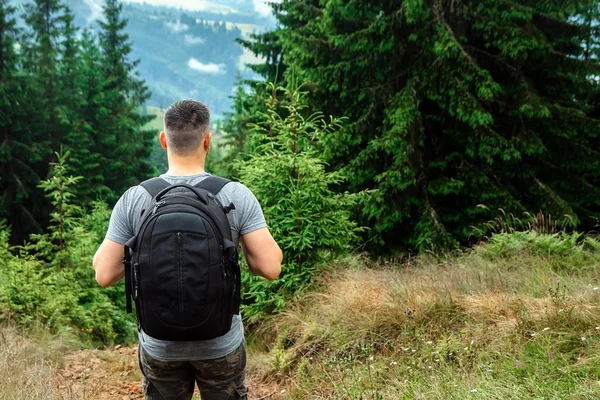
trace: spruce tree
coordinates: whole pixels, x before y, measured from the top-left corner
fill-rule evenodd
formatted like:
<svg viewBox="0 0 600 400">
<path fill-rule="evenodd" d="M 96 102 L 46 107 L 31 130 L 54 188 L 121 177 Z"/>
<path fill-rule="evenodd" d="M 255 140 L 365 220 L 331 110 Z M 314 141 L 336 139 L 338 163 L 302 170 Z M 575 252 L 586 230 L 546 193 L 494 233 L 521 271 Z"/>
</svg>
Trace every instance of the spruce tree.
<svg viewBox="0 0 600 400">
<path fill-rule="evenodd" d="M 360 196 L 356 194 L 331 192 L 331 186 L 338 185 L 343 178 L 337 173 L 326 172 L 324 163 L 319 157 L 317 151 L 319 141 L 325 136 L 338 130 L 343 123 L 337 119 L 326 120 L 320 112 L 310 113 L 305 102 L 305 93 L 295 80 L 291 79 L 286 89 L 269 82 L 264 90 L 263 102 L 268 105 L 266 112 L 260 114 L 258 123 L 251 126 L 251 136 L 258 135 L 259 149 L 250 158 L 239 165 L 240 180 L 260 199 L 268 223 L 284 254 L 284 262 L 280 279 L 267 285 L 259 278 L 248 274 L 243 275 L 245 312 L 246 318 L 281 308 L 289 297 L 312 282 L 319 268 L 337 256 L 350 250 L 360 230 L 352 220 L 350 211 Z"/>
<path fill-rule="evenodd" d="M 94 123 L 95 119 L 84 113 L 89 88 L 85 84 L 87 73 L 86 59 L 83 55 L 90 43 L 85 41 L 88 36 L 87 32 L 78 40 L 79 30 L 74 24 L 74 17 L 70 9 L 65 6 L 65 12 L 61 19 L 63 23 L 63 32 L 58 44 L 60 55 L 57 74 L 62 101 L 58 106 L 59 114 L 64 120 L 66 127 L 65 135 L 62 141 L 62 148 L 71 154 L 69 168 L 83 178 L 73 189 L 78 203 L 80 204 L 95 200 L 97 191 L 94 185 L 94 168 L 98 166 L 97 154 L 93 153 L 93 149 L 91 145 L 93 141 L 92 132 L 88 129 L 89 125 Z"/>
<path fill-rule="evenodd" d="M 139 77 L 135 70 L 139 62 L 130 60 L 132 47 L 128 35 L 124 32 L 127 22 L 122 16 L 122 4 L 117 0 L 107 0 L 104 6 L 104 20 L 99 22 L 101 30 L 99 35 L 103 69 L 101 75 L 104 81 L 103 100 L 106 113 L 100 122 L 103 128 L 102 135 L 97 137 L 95 152 L 101 154 L 102 175 L 106 186 L 112 190 L 108 200 L 113 201 L 130 186 L 137 184 L 155 172 L 151 165 L 147 162 L 153 140 L 156 140 L 158 132 L 143 131 L 143 126 L 154 117 L 143 115 L 145 102 L 150 96 L 146 85 Z"/>
<path fill-rule="evenodd" d="M 410 246 L 419 250 L 443 248 L 468 241 L 474 227 L 492 218 L 488 210 L 501 208 L 514 213 L 543 211 L 559 218 L 566 215 L 583 230 L 592 226 L 594 217 L 600 216 L 599 122 L 597 113 L 598 57 L 591 54 L 597 35 L 598 0 L 543 1 L 444 0 L 371 2 L 364 0 L 349 2 L 337 0 L 301 2 L 286 0 L 276 6 L 280 27 L 268 35 L 277 35 L 271 47 L 259 40 L 249 46 L 262 55 L 281 47 L 285 65 L 297 67 L 311 92 L 310 104 L 328 115 L 347 116 L 352 123 L 347 129 L 326 137 L 323 151 L 331 169 L 340 170 L 350 181 L 340 189 L 377 189 L 363 204 L 359 219 L 370 226 L 371 241 L 391 248 Z"/>
<path fill-rule="evenodd" d="M 48 220 L 47 216 L 49 207 L 37 185 L 49 172 L 49 163 L 53 155 L 53 149 L 58 149 L 64 136 L 66 118 L 62 118 L 57 106 L 61 103 L 57 67 L 59 56 L 58 43 L 62 33 L 61 19 L 64 9 L 58 0 L 36 0 L 31 3 L 25 4 L 23 17 L 24 27 L 18 38 L 19 47 L 18 58 L 19 71 L 17 75 L 17 81 L 23 93 L 14 98 L 11 130 L 18 131 L 21 144 L 20 149 L 27 149 L 29 157 L 24 161 L 19 171 L 27 177 L 23 181 L 19 180 L 19 208 L 17 214 L 11 217 L 17 239 L 23 239 L 26 232 L 40 232 Z"/>
<path fill-rule="evenodd" d="M 223 128 L 225 133 L 220 145 L 222 145 L 226 152 L 225 156 L 219 161 L 220 166 L 226 173 L 229 177 L 237 177 L 237 162 L 243 161 L 247 159 L 249 155 L 248 143 L 250 130 L 248 125 L 251 121 L 251 117 L 249 111 L 252 103 L 251 98 L 244 90 L 243 86 L 240 82 L 238 88 L 233 98 L 233 111 L 225 114 L 226 118 Z"/>
<path fill-rule="evenodd" d="M 78 111 L 71 122 L 71 129 L 66 141 L 72 154 L 69 164 L 69 169 L 84 178 L 73 189 L 78 202 L 86 204 L 98 198 L 109 198 L 113 191 L 106 187 L 103 174 L 102 156 L 98 143 L 106 134 L 102 122 L 109 111 L 104 107 L 104 84 L 102 80 L 102 60 L 96 36 L 89 30 L 84 30 L 78 40 L 77 69 L 73 77 L 72 88 L 77 92 L 73 97 L 77 99 L 77 104 L 72 106 Z M 70 70 L 66 68 L 65 73 Z"/>
<path fill-rule="evenodd" d="M 16 24 L 15 9 L 9 5 L 10 1 L 0 0 L 0 219 L 6 218 L 10 225 L 23 228 L 15 231 L 13 238 L 22 239 L 22 229 L 35 230 L 38 225 L 36 219 L 28 209 L 25 201 L 29 195 L 29 190 L 39 182 L 38 171 L 34 170 L 30 163 L 36 159 L 31 133 L 26 128 L 27 119 L 19 105 L 24 103 L 24 79 L 18 68 L 19 55 L 15 50 L 15 45 L 19 39 L 19 31 Z"/>
<path fill-rule="evenodd" d="M 59 149 L 64 134 L 67 129 L 64 125 L 67 118 L 62 118 L 60 107 L 63 99 L 60 90 L 60 80 L 58 76 L 58 67 L 60 55 L 60 41 L 64 32 L 62 28 L 65 9 L 61 1 L 57 0 L 37 0 L 25 6 L 24 19 L 27 25 L 26 33 L 23 42 L 23 61 L 24 71 L 29 77 L 25 109 L 30 117 L 30 127 L 34 136 L 34 142 L 39 145 L 39 150 L 41 154 L 41 176 L 45 177 L 49 171 L 49 164 L 54 155 L 54 151 Z"/>
</svg>

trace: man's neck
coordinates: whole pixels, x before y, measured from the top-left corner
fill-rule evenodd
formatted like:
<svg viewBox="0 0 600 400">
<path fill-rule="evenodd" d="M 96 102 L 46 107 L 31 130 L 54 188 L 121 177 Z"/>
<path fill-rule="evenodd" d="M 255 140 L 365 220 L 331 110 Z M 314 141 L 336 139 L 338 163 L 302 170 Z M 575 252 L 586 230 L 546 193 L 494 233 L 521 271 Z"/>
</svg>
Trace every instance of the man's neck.
<svg viewBox="0 0 600 400">
<path fill-rule="evenodd" d="M 189 176 L 201 174 L 205 172 L 204 168 L 198 167 L 180 167 L 174 166 L 169 168 L 167 172 L 165 173 L 166 175 L 175 176 Z"/>
<path fill-rule="evenodd" d="M 165 175 L 178 176 L 188 176 L 197 175 L 205 172 L 204 165 L 206 154 L 198 154 L 186 157 L 174 157 L 168 153 L 168 160 L 169 168 Z"/>
</svg>

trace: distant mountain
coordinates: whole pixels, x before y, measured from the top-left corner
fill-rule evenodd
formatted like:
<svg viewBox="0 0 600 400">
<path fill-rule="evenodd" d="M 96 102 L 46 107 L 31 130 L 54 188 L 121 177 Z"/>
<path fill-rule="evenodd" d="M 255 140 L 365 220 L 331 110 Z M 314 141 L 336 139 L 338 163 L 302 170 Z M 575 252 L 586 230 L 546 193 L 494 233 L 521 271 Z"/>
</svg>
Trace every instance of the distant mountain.
<svg viewBox="0 0 600 400">
<path fill-rule="evenodd" d="M 215 2 L 196 0 L 147 0 L 144 4 L 131 1 L 124 2 L 124 16 L 129 21 L 126 31 L 133 43 L 133 58 L 141 60 L 138 69 L 141 77 L 147 82 L 152 93 L 149 106 L 165 107 L 178 99 L 193 98 L 206 103 L 217 117 L 230 110 L 232 92 L 238 76 L 249 78 L 253 73 L 245 67 L 245 63 L 255 61 L 253 55 L 246 53 L 234 39 L 245 36 L 254 31 L 260 31 L 274 27 L 275 21 L 261 0 L 230 0 Z M 79 26 L 97 29 L 97 19 L 102 17 L 103 0 L 66 0 L 73 11 Z M 162 4 L 187 5 L 193 9 L 185 9 L 159 5 Z"/>
</svg>

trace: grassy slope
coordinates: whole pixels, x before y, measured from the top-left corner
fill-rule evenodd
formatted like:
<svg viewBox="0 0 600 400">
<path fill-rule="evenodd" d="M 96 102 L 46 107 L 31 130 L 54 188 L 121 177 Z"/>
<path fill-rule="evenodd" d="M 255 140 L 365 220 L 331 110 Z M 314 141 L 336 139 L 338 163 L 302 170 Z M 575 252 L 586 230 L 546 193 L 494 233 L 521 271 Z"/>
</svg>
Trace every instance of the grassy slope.
<svg viewBox="0 0 600 400">
<path fill-rule="evenodd" d="M 442 259 L 418 258 L 401 265 L 385 264 L 374 269 L 344 268 L 324 280 L 325 291 L 307 295 L 291 309 L 260 326 L 255 342 L 264 341 L 270 349 L 267 354 L 256 343 L 253 359 L 263 361 L 252 364 L 251 371 L 269 381 L 274 376 L 291 388 L 290 398 L 343 399 L 600 399 L 600 291 L 598 287 L 600 256 L 598 249 L 592 250 L 553 238 L 536 238 L 535 234 L 518 234 L 523 237 L 497 236 L 491 244 L 462 256 Z"/>
<path fill-rule="evenodd" d="M 322 290 L 305 294 L 285 312 L 253 328 L 250 338 L 248 371 L 253 380 L 251 398 L 293 399 L 600 399 L 600 292 L 599 288 L 600 245 L 592 240 L 583 246 L 574 240 L 518 232 L 510 236 L 498 235 L 487 245 L 460 256 L 441 258 L 421 257 L 400 263 L 388 262 L 372 266 L 367 260 L 351 258 L 342 261 L 322 278 Z M 46 336 L 40 344 L 18 337 L 14 330 L 0 330 L 0 399 L 52 398 L 62 373 L 58 365 L 66 343 L 64 338 L 50 341 Z M 132 374 L 119 383 L 126 389 L 140 378 Z M 112 398 L 100 388 L 87 399 Z M 94 355 L 103 359 L 113 357 L 107 351 Z M 134 354 L 131 360 L 118 362 L 135 365 Z M 91 375 L 102 373 L 92 368 Z M 283 395 L 278 388 L 288 388 Z"/>
</svg>

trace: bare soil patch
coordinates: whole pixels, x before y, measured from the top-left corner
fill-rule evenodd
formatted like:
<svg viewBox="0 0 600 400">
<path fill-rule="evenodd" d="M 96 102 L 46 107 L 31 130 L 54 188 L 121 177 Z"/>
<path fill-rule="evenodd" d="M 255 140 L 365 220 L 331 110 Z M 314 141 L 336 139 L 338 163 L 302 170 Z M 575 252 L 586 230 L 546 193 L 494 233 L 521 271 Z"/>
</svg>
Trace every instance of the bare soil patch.
<svg viewBox="0 0 600 400">
<path fill-rule="evenodd" d="M 137 347 L 125 347 L 117 346 L 111 349 L 103 350 L 81 350 L 69 352 L 63 356 L 64 365 L 57 370 L 56 387 L 60 399 L 68 400 L 142 400 L 142 375 L 138 366 Z M 250 390 L 249 399 L 258 400 L 274 400 L 283 398 L 287 392 L 276 383 L 269 383 L 265 382 L 250 372 L 247 377 Z M 252 357 L 249 361 L 249 370 L 252 371 Z M 200 399 L 198 392 L 193 399 Z"/>
</svg>

